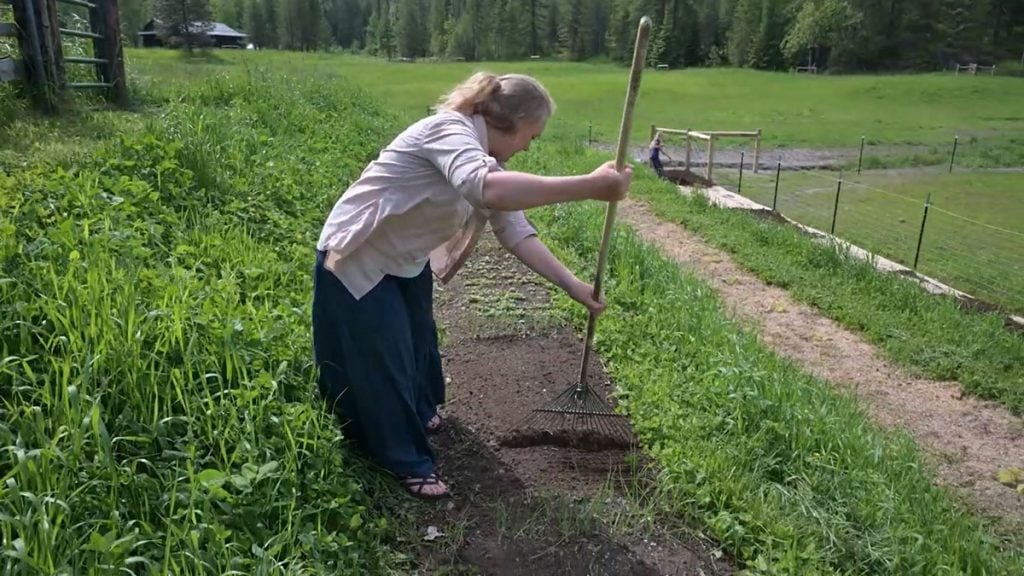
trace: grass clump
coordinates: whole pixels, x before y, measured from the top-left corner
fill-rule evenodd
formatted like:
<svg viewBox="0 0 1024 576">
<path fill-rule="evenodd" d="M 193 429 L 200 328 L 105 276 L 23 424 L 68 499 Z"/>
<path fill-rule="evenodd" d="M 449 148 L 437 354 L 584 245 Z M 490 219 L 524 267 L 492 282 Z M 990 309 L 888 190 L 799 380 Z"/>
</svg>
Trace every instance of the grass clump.
<svg viewBox="0 0 1024 576">
<path fill-rule="evenodd" d="M 0 176 L 0 477 L 0 537 L 5 553 L 0 565 L 4 574 L 144 572 L 186 574 L 273 574 L 386 573 L 401 562 L 387 546 L 393 527 L 375 509 L 368 493 L 381 479 L 344 447 L 337 424 L 316 402 L 308 317 L 314 242 L 327 206 L 373 151 L 389 118 L 358 90 L 339 82 L 330 87 L 269 76 L 258 81 L 221 78 L 203 82 L 138 126 L 103 142 L 88 161 L 33 161 Z"/>
<path fill-rule="evenodd" d="M 669 508 L 698 519 L 754 574 L 962 574 L 1011 573 L 1023 568 L 1019 557 L 1002 551 L 981 520 L 957 506 L 954 497 L 936 487 L 912 439 L 880 432 L 852 398 L 835 393 L 827 384 L 768 351 L 730 319 L 720 300 L 705 283 L 684 271 L 626 229 L 616 231 L 608 268 L 607 291 L 612 307 L 602 318 L 595 341 L 619 387 L 622 402 L 643 442 L 662 468 L 660 479 Z M 591 275 L 600 241 L 603 206 L 594 204 L 540 209 L 531 216 L 557 251 L 580 272 Z M 544 149 L 519 164 L 560 174 L 581 170 L 600 161 L 587 153 L 559 154 Z M 644 197 L 661 195 L 664 187 L 639 174 L 635 186 Z M 558 297 L 578 327 L 586 321 L 578 307 Z M 786 273 L 811 275 L 811 266 L 794 258 Z M 756 235 L 739 227 L 736 234 Z"/>
</svg>

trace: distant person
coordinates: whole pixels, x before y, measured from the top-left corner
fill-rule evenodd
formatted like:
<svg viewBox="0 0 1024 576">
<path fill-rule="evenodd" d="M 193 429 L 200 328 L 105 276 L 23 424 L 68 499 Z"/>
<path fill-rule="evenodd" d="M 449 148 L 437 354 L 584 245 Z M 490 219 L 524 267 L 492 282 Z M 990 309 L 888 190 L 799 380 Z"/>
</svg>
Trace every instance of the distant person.
<svg viewBox="0 0 1024 576">
<path fill-rule="evenodd" d="M 658 132 L 655 137 L 651 142 L 649 148 L 649 158 L 652 166 L 660 178 L 666 178 L 660 156 L 663 155 L 670 160 L 672 159 L 663 148 L 662 139 L 662 133 Z"/>
<path fill-rule="evenodd" d="M 503 170 L 506 162 L 540 136 L 556 106 L 543 86 L 528 75 L 477 73 L 442 97 L 438 112 L 407 127 L 364 170 L 331 209 L 317 243 L 312 309 L 313 343 L 320 395 L 344 423 L 344 434 L 378 464 L 397 476 L 402 486 L 418 498 L 446 497 L 448 489 L 436 475 L 434 457 L 426 436 L 443 425 L 437 409 L 446 396 L 432 306 L 433 273 L 445 283 L 461 268 L 488 221 L 500 244 L 540 276 L 547 279 L 594 313 L 602 312 L 606 304 L 593 299 L 593 286 L 579 279 L 550 253 L 522 211 L 537 206 L 584 200 L 613 201 L 623 199 L 633 174 L 629 166 L 619 173 L 611 161 L 584 175 L 550 177 Z"/>
</svg>

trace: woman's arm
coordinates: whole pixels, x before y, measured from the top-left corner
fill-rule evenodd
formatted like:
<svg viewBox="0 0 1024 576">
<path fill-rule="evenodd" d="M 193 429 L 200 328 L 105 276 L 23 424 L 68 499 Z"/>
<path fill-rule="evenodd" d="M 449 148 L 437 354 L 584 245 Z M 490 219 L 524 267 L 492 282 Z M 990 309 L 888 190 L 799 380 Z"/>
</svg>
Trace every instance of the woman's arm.
<svg viewBox="0 0 1024 576">
<path fill-rule="evenodd" d="M 570 297 L 587 307 L 592 313 L 599 314 L 605 309 L 604 301 L 598 302 L 593 299 L 593 287 L 579 279 L 557 259 L 537 236 L 531 235 L 516 243 L 510 250 L 516 257 L 528 267 L 566 292 Z"/>
<path fill-rule="evenodd" d="M 482 195 L 484 204 L 488 209 L 505 211 L 522 210 L 552 204 L 589 199 L 609 201 L 617 201 L 622 199 L 627 191 L 632 174 L 632 167 L 626 166 L 622 173 L 615 170 L 614 162 L 607 162 L 589 174 L 585 175 L 556 177 L 535 175 L 521 172 L 497 171 L 488 173 L 484 181 Z"/>
</svg>

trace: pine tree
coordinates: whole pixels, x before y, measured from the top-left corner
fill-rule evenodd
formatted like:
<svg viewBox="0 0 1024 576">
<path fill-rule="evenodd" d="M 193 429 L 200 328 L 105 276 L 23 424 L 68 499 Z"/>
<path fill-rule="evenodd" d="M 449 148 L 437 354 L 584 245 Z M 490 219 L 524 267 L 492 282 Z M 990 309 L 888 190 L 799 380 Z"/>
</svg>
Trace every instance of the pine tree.
<svg viewBox="0 0 1024 576">
<path fill-rule="evenodd" d="M 560 49 L 570 60 L 583 60 L 586 56 L 585 41 L 586 33 L 583 20 L 583 0 L 564 0 L 563 15 L 559 28 L 558 43 Z"/>
<path fill-rule="evenodd" d="M 606 43 L 608 54 L 613 60 L 624 63 L 630 60 L 635 39 L 631 26 L 632 18 L 632 3 L 628 0 L 613 0 L 609 25 L 606 35 Z"/>
<path fill-rule="evenodd" d="M 423 0 L 399 0 L 395 35 L 398 52 L 403 57 L 413 58 L 425 56 L 429 46 L 429 36 L 427 26 L 427 6 Z"/>
<path fill-rule="evenodd" d="M 449 39 L 448 54 L 454 57 L 460 57 L 471 61 L 477 59 L 477 53 L 476 38 L 472 13 L 467 10 L 462 13 L 455 22 Z"/>
<path fill-rule="evenodd" d="M 395 36 L 391 6 L 389 0 L 377 0 L 376 7 L 371 16 L 367 30 L 366 46 L 372 55 L 385 56 L 389 60 L 394 57 L 397 46 Z"/>
<path fill-rule="evenodd" d="M 212 29 L 212 12 L 209 0 L 153 0 L 154 17 L 158 22 L 157 33 L 167 46 L 178 47 L 183 46 L 190 52 L 196 47 L 208 46 L 209 42 L 208 32 Z"/>
<path fill-rule="evenodd" d="M 266 15 L 264 2 L 257 0 L 253 0 L 247 6 L 247 10 L 245 18 L 245 25 L 247 29 L 252 43 L 261 48 L 268 47 L 276 47 L 276 43 L 273 32 L 275 26 Z"/>
<path fill-rule="evenodd" d="M 427 24 L 429 35 L 429 49 L 431 54 L 437 56 L 441 56 L 445 54 L 448 44 L 451 31 L 450 4 L 450 0 L 431 0 Z"/>
</svg>

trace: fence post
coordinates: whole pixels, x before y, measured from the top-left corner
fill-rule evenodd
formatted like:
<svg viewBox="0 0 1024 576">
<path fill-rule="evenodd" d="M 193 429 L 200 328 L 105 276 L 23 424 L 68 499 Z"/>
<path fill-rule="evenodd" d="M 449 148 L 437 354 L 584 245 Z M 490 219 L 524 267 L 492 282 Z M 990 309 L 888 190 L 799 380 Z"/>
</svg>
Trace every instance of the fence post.
<svg viewBox="0 0 1024 576">
<path fill-rule="evenodd" d="M 837 216 L 839 202 L 841 190 L 842 180 L 842 174 L 840 171 L 840 176 L 837 182 L 837 188 L 835 198 L 834 209 L 831 226 L 830 234 L 834 236 L 835 232 Z"/>
<path fill-rule="evenodd" d="M 862 167 L 863 155 L 865 143 L 865 136 L 861 136 L 860 149 L 858 164 L 857 173 L 860 174 Z"/>
<path fill-rule="evenodd" d="M 951 157 L 949 169 L 949 173 L 952 173 L 957 149 L 958 139 L 958 135 L 954 137 L 954 142 Z"/>
<path fill-rule="evenodd" d="M 754 174 L 758 174 L 759 164 L 759 159 L 761 140 L 761 130 L 760 127 L 757 131 L 757 135 L 755 139 L 755 146 L 754 155 L 753 170 Z"/>
<path fill-rule="evenodd" d="M 708 155 L 706 169 L 706 178 L 710 184 L 712 181 L 712 170 L 714 151 L 714 142 L 715 138 L 712 134 L 708 140 Z"/>
<path fill-rule="evenodd" d="M 781 169 L 781 160 L 779 160 L 777 166 L 776 176 L 775 183 L 773 199 L 772 208 L 773 212 L 776 211 L 778 192 L 779 188 L 779 184 Z"/>
<path fill-rule="evenodd" d="M 741 151 L 741 155 L 739 167 L 739 176 L 737 193 L 740 194 L 742 193 L 742 184 L 744 165 L 745 151 Z"/>
<path fill-rule="evenodd" d="M 929 192 L 926 198 L 920 230 L 914 257 L 913 268 L 916 271 L 918 265 L 921 248 L 930 204 L 930 197 L 931 193 Z"/>
<path fill-rule="evenodd" d="M 591 148 L 593 140 L 592 135 L 593 130 L 592 129 L 592 121 L 588 121 L 588 148 Z"/>
<path fill-rule="evenodd" d="M 36 10 L 37 25 L 40 31 L 40 40 L 44 64 L 47 74 L 47 82 L 51 85 L 50 89 L 55 99 L 65 92 L 66 85 L 63 52 L 59 29 L 60 29 L 56 0 L 33 0 Z"/>
<path fill-rule="evenodd" d="M 690 171 L 691 167 L 692 141 L 689 133 L 689 129 L 687 129 L 686 136 L 686 162 L 685 167 L 686 171 Z"/>
<path fill-rule="evenodd" d="M 19 35 L 19 45 L 26 64 L 26 76 L 25 80 L 30 95 L 38 108 L 47 114 L 56 111 L 56 87 L 51 84 L 52 70 L 49 59 L 44 58 L 43 43 L 41 36 L 42 27 L 40 22 L 41 12 L 36 8 L 36 3 L 44 0 L 14 0 L 13 7 L 16 25 L 24 32 Z"/>
<path fill-rule="evenodd" d="M 122 106 L 127 104 L 128 96 L 127 85 L 123 61 L 123 48 L 120 36 L 120 26 L 118 0 L 94 0 L 96 8 L 90 12 L 90 20 L 95 22 L 91 26 L 103 37 L 94 41 L 94 49 L 97 57 L 108 60 L 102 68 L 102 81 L 111 85 L 107 93 L 108 100 Z"/>
</svg>

